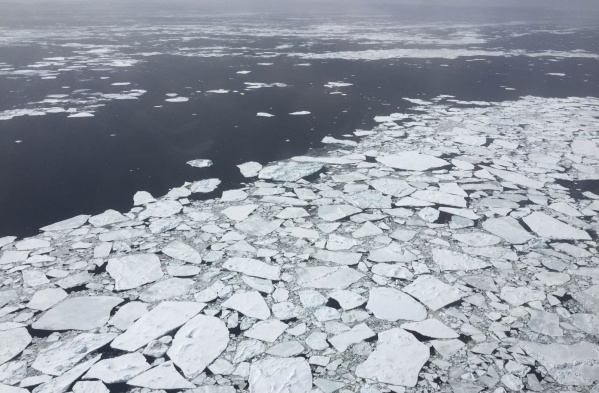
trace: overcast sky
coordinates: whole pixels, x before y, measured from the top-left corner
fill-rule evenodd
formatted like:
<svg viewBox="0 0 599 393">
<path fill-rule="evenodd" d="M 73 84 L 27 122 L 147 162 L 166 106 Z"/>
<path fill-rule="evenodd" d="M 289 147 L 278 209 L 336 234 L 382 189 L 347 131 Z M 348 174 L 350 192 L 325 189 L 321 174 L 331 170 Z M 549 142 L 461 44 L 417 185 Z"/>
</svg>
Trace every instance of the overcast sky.
<svg viewBox="0 0 599 393">
<path fill-rule="evenodd" d="M 29 13 L 39 13 L 48 6 L 55 11 L 65 9 L 76 11 L 80 10 L 91 12 L 95 9 L 106 11 L 130 11 L 133 17 L 136 10 L 140 12 L 147 11 L 154 13 L 169 13 L 184 10 L 194 13 L 236 13 L 259 12 L 288 13 L 300 14 L 313 13 L 340 14 L 383 13 L 396 12 L 401 15 L 401 9 L 407 5 L 424 5 L 432 9 L 447 6 L 461 7 L 470 10 L 484 10 L 491 14 L 493 7 L 502 8 L 536 8 L 544 10 L 560 10 L 564 12 L 573 11 L 599 10 L 599 0 L 0 0 L 0 9 L 13 10 Z"/>
</svg>

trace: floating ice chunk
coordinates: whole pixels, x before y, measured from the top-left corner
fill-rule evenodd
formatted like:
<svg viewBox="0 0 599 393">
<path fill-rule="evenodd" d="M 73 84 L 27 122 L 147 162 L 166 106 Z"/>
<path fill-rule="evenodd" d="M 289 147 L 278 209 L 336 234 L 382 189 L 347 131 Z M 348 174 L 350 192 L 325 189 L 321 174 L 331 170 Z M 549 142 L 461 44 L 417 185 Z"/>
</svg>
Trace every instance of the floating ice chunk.
<svg viewBox="0 0 599 393">
<path fill-rule="evenodd" d="M 139 295 L 140 300 L 148 302 L 155 302 L 187 295 L 193 286 L 194 281 L 190 279 L 174 278 L 170 278 L 159 282 L 152 285 Z"/>
<path fill-rule="evenodd" d="M 408 295 L 394 288 L 383 287 L 371 288 L 366 309 L 372 312 L 377 319 L 385 320 L 394 322 L 398 320 L 421 321 L 427 318 L 427 312 L 425 307 Z"/>
<path fill-rule="evenodd" d="M 376 116 L 374 119 L 375 122 L 380 123 L 385 123 L 403 120 L 410 117 L 409 116 L 409 115 L 398 113 L 394 113 L 388 116 Z"/>
<path fill-rule="evenodd" d="M 433 260 L 439 265 L 441 271 L 465 271 L 482 269 L 490 266 L 490 264 L 480 259 L 454 251 L 441 249 L 432 249 Z"/>
<path fill-rule="evenodd" d="M 563 77 L 567 75 L 564 73 L 546 73 L 546 75 L 555 76 Z"/>
<path fill-rule="evenodd" d="M 75 217 L 46 226 L 40 229 L 42 231 L 59 231 L 71 229 L 76 229 L 80 227 L 86 223 L 91 216 L 89 215 L 80 215 Z"/>
<path fill-rule="evenodd" d="M 432 310 L 435 311 L 461 299 L 465 294 L 458 289 L 443 282 L 429 275 L 424 275 L 419 277 L 411 284 L 403 288 L 402 290 L 420 301 Z"/>
<path fill-rule="evenodd" d="M 421 335 L 428 337 L 442 339 L 454 339 L 460 337 L 455 331 L 436 319 L 432 318 L 419 322 L 405 323 L 400 327 L 409 331 L 413 331 Z"/>
<path fill-rule="evenodd" d="M 32 342 L 32 338 L 25 327 L 19 327 L 19 328 L 0 331 L 0 365 L 2 365 L 18 355 Z"/>
<path fill-rule="evenodd" d="M 268 319 L 271 314 L 270 310 L 264 299 L 260 293 L 256 291 L 250 291 L 246 292 L 238 291 L 221 305 L 224 308 L 229 308 L 237 311 L 249 317 L 264 320 Z"/>
<path fill-rule="evenodd" d="M 22 262 L 26 261 L 29 255 L 29 251 L 12 251 L 8 250 L 10 251 L 5 251 L 0 259 L 0 265 L 1 265 L 18 262 Z"/>
<path fill-rule="evenodd" d="M 116 327 L 121 330 L 125 330 L 129 328 L 135 321 L 148 312 L 148 305 L 145 303 L 137 301 L 133 301 L 121 306 L 115 314 L 110 320 L 108 324 Z"/>
<path fill-rule="evenodd" d="M 252 328 L 244 332 L 244 336 L 268 342 L 275 342 L 284 332 L 287 329 L 288 325 L 278 320 L 269 320 L 256 323 Z"/>
<path fill-rule="evenodd" d="M 249 379 L 250 393 L 277 393 L 281 392 L 292 393 L 308 393 L 312 391 L 312 373 L 309 363 L 303 358 L 266 358 L 253 363 L 251 366 Z"/>
<path fill-rule="evenodd" d="M 297 268 L 296 270 L 298 277 L 297 284 L 302 287 L 326 289 L 343 289 L 360 280 L 363 276 L 363 274 L 349 267 L 334 267 L 316 266 L 314 267 Z"/>
<path fill-rule="evenodd" d="M 144 220 L 151 217 L 162 218 L 166 218 L 172 216 L 177 213 L 181 211 L 183 207 L 179 202 L 172 200 L 163 200 L 165 201 L 160 201 L 147 205 L 146 209 L 140 213 L 139 212 L 138 219 L 140 220 Z"/>
<path fill-rule="evenodd" d="M 384 194 L 399 198 L 412 194 L 416 189 L 408 184 L 406 181 L 400 179 L 390 178 L 378 178 L 367 183 L 373 187 Z"/>
<path fill-rule="evenodd" d="M 28 251 L 37 249 L 42 248 L 46 248 L 51 246 L 51 243 L 43 239 L 29 238 L 16 243 L 15 248 L 20 251 Z"/>
<path fill-rule="evenodd" d="M 429 155 L 422 154 L 412 151 L 407 151 L 394 155 L 390 155 L 378 157 L 375 159 L 379 162 L 389 167 L 398 169 L 414 171 L 425 171 L 431 169 L 438 168 L 450 165 L 450 163 L 442 159 Z"/>
<path fill-rule="evenodd" d="M 99 361 L 102 355 L 97 355 L 97 356 L 76 366 L 64 374 L 36 387 L 34 390 L 35 393 L 66 393 L 71 386 L 76 381 L 94 364 Z"/>
<path fill-rule="evenodd" d="M 250 214 L 258 208 L 258 205 L 251 204 L 251 205 L 236 206 L 232 206 L 227 208 L 221 212 L 230 219 L 236 221 L 242 221 L 246 219 Z"/>
<path fill-rule="evenodd" d="M 242 273 L 251 276 L 272 280 L 280 280 L 280 267 L 267 264 L 256 259 L 235 257 L 229 259 L 223 264 L 223 268 L 229 270 Z"/>
<path fill-rule="evenodd" d="M 460 208 L 467 208 L 467 201 L 462 197 L 458 195 L 448 194 L 440 191 L 426 190 L 420 190 L 415 192 L 410 196 L 413 198 L 432 203 L 437 204 L 449 206 L 454 206 Z"/>
<path fill-rule="evenodd" d="M 307 115 L 311 114 L 311 112 L 307 111 L 298 111 L 290 113 L 290 115 L 296 116 Z"/>
<path fill-rule="evenodd" d="M 89 223 L 96 227 L 101 227 L 110 225 L 121 222 L 130 220 L 117 211 L 109 209 L 99 215 L 93 216 L 89 218 Z"/>
<path fill-rule="evenodd" d="M 35 322 L 31 325 L 34 329 L 43 330 L 59 331 L 66 330 L 90 330 L 101 327 L 109 320 L 111 310 L 119 304 L 123 302 L 123 299 L 117 297 L 103 296 L 85 296 L 81 297 L 68 298 L 44 314 Z"/>
<path fill-rule="evenodd" d="M 94 114 L 90 112 L 77 112 L 66 116 L 69 118 L 81 118 L 90 117 L 94 117 Z"/>
<path fill-rule="evenodd" d="M 138 237 L 145 235 L 146 231 L 143 229 L 128 228 L 126 229 L 114 230 L 114 231 L 102 233 L 99 236 L 99 240 L 103 242 L 121 241 Z"/>
<path fill-rule="evenodd" d="M 264 168 L 260 171 L 258 177 L 263 179 L 286 182 L 295 182 L 305 177 L 313 174 L 319 171 L 323 168 L 323 165 L 318 163 L 308 163 L 286 162 L 286 163 L 271 165 Z"/>
<path fill-rule="evenodd" d="M 230 92 L 230 90 L 222 89 L 216 89 L 214 90 L 209 90 L 205 92 L 207 93 L 224 94 L 226 94 Z"/>
<path fill-rule="evenodd" d="M 546 368 L 549 375 L 562 385 L 590 385 L 599 379 L 599 346 L 589 342 L 581 342 L 570 345 L 559 344 L 555 343 L 549 344 L 543 344 L 525 341 L 520 341 L 519 345 L 527 354 Z"/>
<path fill-rule="evenodd" d="M 287 87 L 287 85 L 283 83 L 275 83 L 267 84 L 269 83 L 249 82 L 244 82 L 245 86 L 246 84 L 246 89 L 258 89 L 262 88 L 279 87 Z"/>
<path fill-rule="evenodd" d="M 377 382 L 400 386 L 414 387 L 417 383 L 420 370 L 428 360 L 430 356 L 430 351 L 428 347 L 420 342 L 411 334 L 400 328 L 395 328 L 390 330 L 384 331 L 378 334 L 378 340 L 376 350 L 370 354 L 367 360 L 356 368 L 356 374 L 358 377 L 371 379 Z"/>
<path fill-rule="evenodd" d="M 134 205 L 136 206 L 143 205 L 154 202 L 157 200 L 153 198 L 151 194 L 145 191 L 138 191 L 134 196 Z"/>
<path fill-rule="evenodd" d="M 545 299 L 545 294 L 543 291 L 530 288 L 526 287 L 518 287 L 506 286 L 501 289 L 500 298 L 515 307 L 534 301 L 541 301 Z"/>
<path fill-rule="evenodd" d="M 319 207 L 318 212 L 318 216 L 322 219 L 326 221 L 336 221 L 344 218 L 361 212 L 362 210 L 358 208 L 348 205 L 325 205 Z"/>
<path fill-rule="evenodd" d="M 85 374 L 84 379 L 98 379 L 108 384 L 122 383 L 126 382 L 152 367 L 147 362 L 144 356 L 141 353 L 135 352 L 134 353 L 122 355 L 114 358 L 106 359 L 100 361 L 91 367 L 89 371 Z"/>
<path fill-rule="evenodd" d="M 481 165 L 481 169 L 482 167 L 492 174 L 501 178 L 516 185 L 519 185 L 527 188 L 538 189 L 544 187 L 545 183 L 543 182 L 531 179 L 521 174 L 504 170 L 501 170 Z"/>
<path fill-rule="evenodd" d="M 306 210 L 302 208 L 293 207 L 290 207 L 286 208 L 275 216 L 280 219 L 293 219 L 298 218 L 309 217 L 310 215 Z"/>
<path fill-rule="evenodd" d="M 199 375 L 207 367 L 225 350 L 229 342 L 229 331 L 224 323 L 219 319 L 214 317 L 203 315 L 198 315 L 190 320 L 180 328 L 173 340 L 171 347 L 167 353 L 169 357 L 177 367 L 181 369 L 186 377 L 192 379 Z"/>
<path fill-rule="evenodd" d="M 5 246 L 14 242 L 17 238 L 16 236 L 7 236 L 0 238 L 0 248 L 4 247 Z"/>
<path fill-rule="evenodd" d="M 31 309 L 37 310 L 44 311 L 48 309 L 63 300 L 67 298 L 68 295 L 67 292 L 60 288 L 48 288 L 37 291 L 32 297 L 31 300 L 27 303 L 27 307 Z"/>
<path fill-rule="evenodd" d="M 244 177 L 253 177 L 258 176 L 259 172 L 261 171 L 263 167 L 260 163 L 256 162 L 248 162 L 243 164 L 237 165 L 241 172 Z"/>
<path fill-rule="evenodd" d="M 343 197 L 346 201 L 355 206 L 362 209 L 387 209 L 391 208 L 391 196 L 385 195 L 378 191 L 372 190 L 366 190 L 364 191 L 359 191 L 354 193 L 344 194 Z"/>
<path fill-rule="evenodd" d="M 454 233 L 453 238 L 457 240 L 470 246 L 477 247 L 493 246 L 501 242 L 501 238 L 493 235 L 487 234 L 483 232 L 472 232 L 459 234 Z"/>
<path fill-rule="evenodd" d="M 125 86 L 130 85 L 130 82 L 116 82 L 111 84 L 113 86 Z"/>
<path fill-rule="evenodd" d="M 535 212 L 523 218 L 523 221 L 536 233 L 540 236 L 553 239 L 574 240 L 591 240 L 590 236 L 586 231 L 575 228 L 543 213 L 539 212 Z"/>
<path fill-rule="evenodd" d="M 198 251 L 190 246 L 180 241 L 173 241 L 166 246 L 162 249 L 162 253 L 171 257 L 171 258 L 183 261 L 194 264 L 198 264 L 202 262 L 202 259 Z"/>
<path fill-rule="evenodd" d="M 249 235 L 259 237 L 265 236 L 276 230 L 283 222 L 283 220 L 277 220 L 267 221 L 258 215 L 254 215 L 236 224 L 235 227 L 236 229 Z"/>
<path fill-rule="evenodd" d="M 329 82 L 323 86 L 330 88 L 336 88 L 352 86 L 354 85 L 352 83 L 342 82 Z"/>
<path fill-rule="evenodd" d="M 263 112 L 258 112 L 257 115 L 259 117 L 266 117 L 268 118 L 276 116 L 274 115 L 269 113 Z"/>
<path fill-rule="evenodd" d="M 573 153 L 576 154 L 595 157 L 599 159 L 599 148 L 595 142 L 595 141 L 587 139 L 576 139 L 572 142 L 571 146 Z"/>
<path fill-rule="evenodd" d="M 368 260 L 376 262 L 391 262 L 404 263 L 413 261 L 417 259 L 415 255 L 398 244 L 396 243 L 392 243 L 387 246 L 370 251 L 368 258 Z"/>
<path fill-rule="evenodd" d="M 559 318 L 557 314 L 551 313 L 545 311 L 530 309 L 528 311 L 531 315 L 528 325 L 532 331 L 550 336 L 557 337 L 563 336 L 563 331 L 559 325 Z"/>
<path fill-rule="evenodd" d="M 220 179 L 212 178 L 211 179 L 207 179 L 196 182 L 191 185 L 190 189 L 192 193 L 209 193 L 215 191 L 221 183 Z"/>
<path fill-rule="evenodd" d="M 144 346 L 151 341 L 156 339 L 176 329 L 184 324 L 200 312 L 205 307 L 205 303 L 187 302 L 163 302 L 141 317 L 122 334 L 111 343 L 111 347 L 117 349 L 132 352 Z"/>
<path fill-rule="evenodd" d="M 187 165 L 198 168 L 203 168 L 210 167 L 213 165 L 213 161 L 208 159 L 199 159 L 195 160 L 192 160 L 187 162 Z"/>
<path fill-rule="evenodd" d="M 196 386 L 188 381 L 179 374 L 173 365 L 173 362 L 167 361 L 143 373 L 128 381 L 127 385 L 135 386 L 157 390 L 168 390 L 191 389 L 195 388 Z"/>
<path fill-rule="evenodd" d="M 487 139 L 486 137 L 473 135 L 459 135 L 455 137 L 454 136 L 454 141 L 458 143 L 464 144 L 472 146 L 481 146 L 485 144 Z"/>
<path fill-rule="evenodd" d="M 362 254 L 358 253 L 344 252 L 333 251 L 323 250 L 319 250 L 314 254 L 314 258 L 323 261 L 328 262 L 332 262 L 341 265 L 356 265 L 360 261 Z"/>
<path fill-rule="evenodd" d="M 535 237 L 531 235 L 518 223 L 518 221 L 511 217 L 501 217 L 489 219 L 483 222 L 482 227 L 487 231 L 502 238 L 508 242 L 514 244 L 524 244 Z"/>
<path fill-rule="evenodd" d="M 158 280 L 163 277 L 160 260 L 155 254 L 139 254 L 135 255 L 129 255 L 118 258 L 111 258 L 108 262 L 106 270 L 115 281 L 115 290 L 120 291 L 132 289 Z"/>
<path fill-rule="evenodd" d="M 240 70 L 242 71 L 237 71 L 236 74 L 246 75 L 247 74 L 251 73 L 251 71 L 245 70 Z"/>
</svg>

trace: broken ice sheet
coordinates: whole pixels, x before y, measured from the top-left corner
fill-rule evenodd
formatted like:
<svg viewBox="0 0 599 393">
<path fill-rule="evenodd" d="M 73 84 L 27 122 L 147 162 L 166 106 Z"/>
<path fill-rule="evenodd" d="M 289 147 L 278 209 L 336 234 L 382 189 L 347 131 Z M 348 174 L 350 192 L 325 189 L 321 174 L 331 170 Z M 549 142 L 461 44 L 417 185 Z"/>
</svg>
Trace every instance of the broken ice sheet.
<svg viewBox="0 0 599 393">
<path fill-rule="evenodd" d="M 432 310 L 435 311 L 461 299 L 465 294 L 458 289 L 443 282 L 430 275 L 424 275 L 419 277 L 409 285 L 401 289 L 424 304 Z"/>
<path fill-rule="evenodd" d="M 359 365 L 356 370 L 356 375 L 362 378 L 367 378 L 378 382 L 411 387 L 416 386 L 420 370 L 428 360 L 430 355 L 429 347 L 421 343 L 411 334 L 400 328 L 395 328 L 380 333 L 375 351 L 371 354 L 365 362 Z"/>
</svg>

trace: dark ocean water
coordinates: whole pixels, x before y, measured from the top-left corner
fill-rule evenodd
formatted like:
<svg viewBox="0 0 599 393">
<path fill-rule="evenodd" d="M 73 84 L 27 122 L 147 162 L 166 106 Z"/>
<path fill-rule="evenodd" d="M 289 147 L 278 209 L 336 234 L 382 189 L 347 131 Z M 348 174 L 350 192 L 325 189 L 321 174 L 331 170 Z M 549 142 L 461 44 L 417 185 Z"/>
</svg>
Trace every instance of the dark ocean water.
<svg viewBox="0 0 599 393">
<path fill-rule="evenodd" d="M 83 56 L 64 44 L 77 42 L 87 46 L 123 45 L 122 53 L 159 52 L 130 67 L 88 66 L 61 71 L 61 66 L 52 68 L 57 74 L 56 79 L 0 73 L 0 112 L 29 105 L 53 94 L 67 94 L 75 100 L 94 92 L 113 93 L 140 88 L 147 92 L 135 100 L 108 100 L 95 110 L 94 117 L 68 118 L 64 112 L 42 116 L 19 116 L 0 122 L 0 235 L 36 235 L 39 227 L 80 214 L 97 214 L 109 208 L 127 212 L 132 206 L 132 195 L 141 189 L 158 196 L 186 182 L 216 177 L 223 181 L 217 194 L 245 182 L 236 165 L 249 161 L 268 162 L 306 153 L 322 146 L 321 139 L 328 135 L 336 137 L 376 126 L 373 117 L 398 112 L 410 113 L 412 104 L 403 98 L 431 99 L 440 95 L 451 95 L 462 101 L 505 101 L 528 95 L 548 97 L 599 96 L 598 59 L 574 57 L 482 56 L 451 58 L 408 58 L 365 61 L 336 59 L 306 60 L 288 55 L 292 52 L 330 52 L 394 47 L 389 42 L 371 43 L 322 35 L 322 39 L 258 34 L 252 26 L 269 26 L 262 16 L 237 17 L 231 25 L 237 32 L 228 36 L 192 34 L 181 40 L 185 27 L 194 24 L 193 18 L 168 23 L 177 32 L 161 29 L 148 34 L 151 24 L 131 34 L 130 25 L 114 20 L 106 36 L 68 35 L 68 25 L 62 36 L 43 38 L 44 29 L 54 33 L 53 26 L 40 27 L 33 33 L 7 27 L 3 31 L 0 61 L 6 68 L 25 69 L 47 57 Z M 483 44 L 466 44 L 459 47 L 562 51 L 582 50 L 599 54 L 599 28 L 578 26 L 567 34 L 552 32 L 569 26 L 545 21 L 531 35 L 516 35 L 527 27 L 496 24 L 476 27 L 477 32 L 493 39 Z M 216 47 L 227 44 L 226 52 L 249 52 L 239 56 L 209 57 L 190 57 L 173 54 L 173 49 L 184 47 Z M 195 22 L 208 32 L 213 22 L 216 31 L 223 31 L 223 18 L 200 18 Z M 244 82 L 283 83 L 288 87 L 271 87 L 245 91 Z M 203 158 L 215 161 L 211 168 L 191 168 L 186 161 Z M 173 103 L 165 102 L 168 92 L 189 98 L 189 102 Z M 440 45 L 402 42 L 404 48 L 436 48 Z M 349 82 L 353 85 L 333 90 L 323 85 L 333 81 Z M 263 55 L 282 44 L 293 47 L 282 54 Z M 432 36 L 443 37 L 445 28 L 456 29 L 449 23 L 442 27 L 419 28 L 437 30 Z M 206 90 L 226 89 L 245 93 L 213 94 Z M 11 32 L 25 36 L 27 40 L 8 39 Z M 314 20 L 287 22 L 297 28 Z M 289 116 L 294 111 L 311 111 L 308 116 Z M 271 118 L 255 116 L 259 111 L 276 115 Z M 116 82 L 130 82 L 128 86 L 111 86 Z M 285 25 L 284 19 L 271 22 L 278 26 Z M 564 73 L 564 77 L 551 76 L 546 73 Z M 469 32 L 473 28 L 466 26 L 458 29 Z M 176 36 L 175 45 L 168 41 Z M 249 74 L 236 74 L 245 69 Z"/>
</svg>

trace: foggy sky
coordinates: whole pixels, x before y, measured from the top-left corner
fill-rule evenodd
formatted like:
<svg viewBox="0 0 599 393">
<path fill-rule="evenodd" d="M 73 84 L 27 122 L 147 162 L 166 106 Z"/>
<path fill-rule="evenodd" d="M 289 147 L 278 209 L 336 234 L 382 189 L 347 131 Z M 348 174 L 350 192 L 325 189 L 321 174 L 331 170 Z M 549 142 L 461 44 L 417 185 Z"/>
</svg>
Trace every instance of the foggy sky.
<svg viewBox="0 0 599 393">
<path fill-rule="evenodd" d="M 399 15 L 415 6 L 427 13 L 443 15 L 443 9 L 450 7 L 458 12 L 482 12 L 492 16 L 495 10 L 520 9 L 527 12 L 535 17 L 542 15 L 530 10 L 550 11 L 558 15 L 572 12 L 584 14 L 591 10 L 594 17 L 599 11 L 599 0 L 0 0 L 0 8 L 13 14 L 43 16 L 45 12 L 62 14 L 62 12 L 79 14 L 84 13 L 91 17 L 99 17 L 102 13 L 127 15 L 131 17 L 146 15 L 193 14 L 219 14 L 262 13 L 348 15 L 385 14 L 395 14 Z"/>
</svg>

